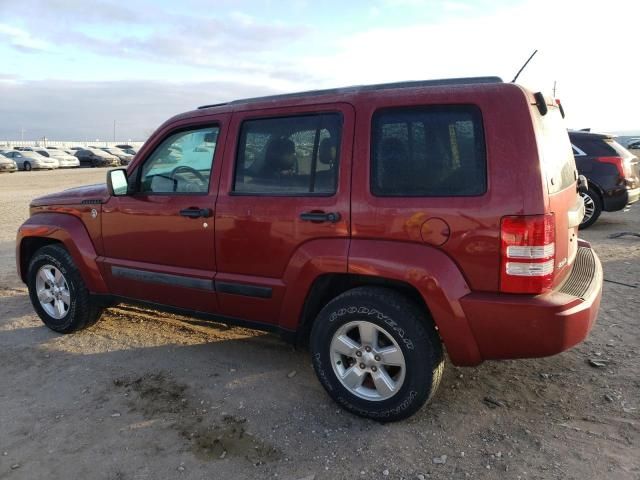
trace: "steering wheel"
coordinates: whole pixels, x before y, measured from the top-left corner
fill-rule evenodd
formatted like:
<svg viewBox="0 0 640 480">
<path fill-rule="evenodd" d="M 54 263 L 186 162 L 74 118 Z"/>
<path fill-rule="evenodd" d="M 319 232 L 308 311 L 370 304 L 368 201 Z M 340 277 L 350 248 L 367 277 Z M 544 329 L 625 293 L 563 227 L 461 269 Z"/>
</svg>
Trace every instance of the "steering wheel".
<svg viewBox="0 0 640 480">
<path fill-rule="evenodd" d="M 183 172 L 192 174 L 200 181 L 203 186 L 207 185 L 207 181 L 206 177 L 202 175 L 199 171 L 189 166 L 185 165 L 180 165 L 173 169 L 170 175 L 171 179 L 175 181 L 178 174 Z"/>
</svg>

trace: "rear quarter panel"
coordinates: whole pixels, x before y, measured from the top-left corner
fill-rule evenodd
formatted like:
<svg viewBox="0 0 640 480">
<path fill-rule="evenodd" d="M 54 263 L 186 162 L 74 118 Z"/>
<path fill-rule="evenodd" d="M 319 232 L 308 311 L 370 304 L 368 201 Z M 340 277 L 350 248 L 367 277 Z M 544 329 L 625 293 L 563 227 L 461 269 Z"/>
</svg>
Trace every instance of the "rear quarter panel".
<svg viewBox="0 0 640 480">
<path fill-rule="evenodd" d="M 429 218 L 440 218 L 448 224 L 451 237 L 439 248 L 461 270 L 471 289 L 481 291 L 497 291 L 499 286 L 500 240 L 500 219 L 505 215 L 545 213 L 545 198 L 527 92 L 513 83 L 491 85 L 427 89 L 424 94 L 391 91 L 384 91 L 361 95 L 356 103 L 358 121 L 354 150 L 352 198 L 352 239 L 385 239 L 400 243 L 390 243 L 389 248 L 406 249 L 404 244 L 424 244 L 420 232 L 422 224 Z M 379 109 L 391 107 L 408 107 L 451 104 L 469 104 L 477 106 L 481 110 L 485 137 L 487 165 L 487 190 L 483 195 L 470 197 L 377 197 L 370 192 L 371 123 L 374 113 Z"/>
</svg>

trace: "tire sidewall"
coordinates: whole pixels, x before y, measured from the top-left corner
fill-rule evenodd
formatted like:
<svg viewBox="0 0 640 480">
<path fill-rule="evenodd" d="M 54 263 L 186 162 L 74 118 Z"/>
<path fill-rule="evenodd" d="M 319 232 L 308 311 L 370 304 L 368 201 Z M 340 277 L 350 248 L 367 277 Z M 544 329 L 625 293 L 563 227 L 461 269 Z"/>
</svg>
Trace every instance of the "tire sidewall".
<svg viewBox="0 0 640 480">
<path fill-rule="evenodd" d="M 78 292 L 78 286 L 74 275 L 73 268 L 63 259 L 52 253 L 50 249 L 45 248 L 43 251 L 36 253 L 30 263 L 28 273 L 28 289 L 31 302 L 39 316 L 45 324 L 48 327 L 55 331 L 64 332 L 70 329 L 74 322 L 76 316 Z M 61 319 L 56 319 L 52 317 L 43 309 L 37 296 L 36 283 L 36 277 L 38 272 L 41 267 L 48 264 L 58 268 L 64 277 L 69 288 L 70 296 L 70 305 L 67 314 Z"/>
<path fill-rule="evenodd" d="M 598 219 L 602 211 L 602 203 L 600 198 L 598 194 L 591 189 L 589 189 L 584 193 L 591 198 L 594 204 L 594 211 L 592 217 L 587 221 L 579 225 L 579 229 L 585 229 L 589 227 L 595 223 Z"/>
<path fill-rule="evenodd" d="M 396 312 L 391 309 L 383 309 L 361 297 L 357 301 L 345 302 L 338 302 L 334 305 L 330 304 L 325 307 L 314 324 L 311 341 L 313 365 L 319 380 L 335 401 L 348 410 L 358 415 L 376 419 L 384 422 L 406 417 L 422 406 L 429 394 L 429 387 L 432 382 L 432 369 L 428 353 L 431 347 L 425 334 L 403 326 L 393 318 Z M 401 389 L 391 398 L 379 401 L 366 400 L 356 396 L 343 386 L 333 370 L 330 348 L 331 340 L 336 331 L 342 326 L 356 320 L 370 322 L 383 328 L 399 344 L 405 359 L 405 378 Z"/>
<path fill-rule="evenodd" d="M 32 169 L 30 162 L 26 162 L 26 160 L 23 165 L 24 170 L 27 171 L 31 171 Z"/>
</svg>

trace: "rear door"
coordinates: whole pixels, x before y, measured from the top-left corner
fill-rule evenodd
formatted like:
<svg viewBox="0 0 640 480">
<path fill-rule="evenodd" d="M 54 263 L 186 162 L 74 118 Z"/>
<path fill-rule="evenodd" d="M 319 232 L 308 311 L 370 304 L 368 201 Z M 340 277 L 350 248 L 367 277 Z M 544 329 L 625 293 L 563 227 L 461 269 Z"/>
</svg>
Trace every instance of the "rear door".
<svg viewBox="0 0 640 480">
<path fill-rule="evenodd" d="M 532 105 L 532 114 L 537 125 L 538 137 L 538 145 L 543 173 L 547 188 L 549 201 L 546 212 L 554 214 L 555 222 L 555 273 L 553 286 L 559 285 L 569 273 L 577 252 L 578 234 L 578 228 L 584 215 L 584 202 L 577 192 L 577 181 L 578 173 L 576 167 L 571 144 L 565 123 L 558 107 L 551 103 L 545 116 L 540 115 L 536 107 Z"/>
<path fill-rule="evenodd" d="M 216 210 L 216 256 L 218 264 L 216 286 L 221 312 L 226 315 L 260 323 L 277 323 L 283 297 L 287 288 L 285 273 L 289 267 L 298 268 L 309 260 L 309 252 L 321 245 L 324 254 L 336 258 L 330 268 L 345 271 L 350 231 L 350 176 L 354 119 L 353 107 L 348 104 L 333 104 L 240 112 L 234 113 L 231 125 L 229 147 L 225 152 L 224 169 Z"/>
</svg>

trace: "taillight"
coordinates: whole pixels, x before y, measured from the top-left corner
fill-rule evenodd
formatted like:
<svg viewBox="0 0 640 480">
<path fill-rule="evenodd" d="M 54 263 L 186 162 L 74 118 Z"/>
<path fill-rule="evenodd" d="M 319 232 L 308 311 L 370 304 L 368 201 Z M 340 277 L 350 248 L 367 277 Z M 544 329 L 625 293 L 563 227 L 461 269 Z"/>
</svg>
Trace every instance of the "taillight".
<svg viewBox="0 0 640 480">
<path fill-rule="evenodd" d="M 553 213 L 544 215 L 518 216 L 503 217 L 501 223 L 501 278 L 500 287 L 502 292 L 513 293 L 540 294 L 551 289 L 553 278 L 555 262 L 555 223 Z"/>
<path fill-rule="evenodd" d="M 628 178 L 632 176 L 630 162 L 626 162 L 622 157 L 613 156 L 609 157 L 597 157 L 596 161 L 603 163 L 607 163 L 615 165 L 621 179 Z"/>
</svg>

